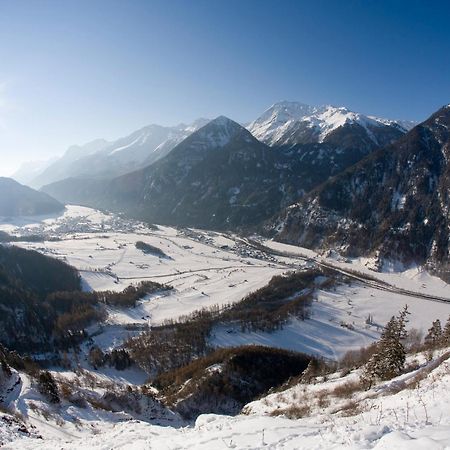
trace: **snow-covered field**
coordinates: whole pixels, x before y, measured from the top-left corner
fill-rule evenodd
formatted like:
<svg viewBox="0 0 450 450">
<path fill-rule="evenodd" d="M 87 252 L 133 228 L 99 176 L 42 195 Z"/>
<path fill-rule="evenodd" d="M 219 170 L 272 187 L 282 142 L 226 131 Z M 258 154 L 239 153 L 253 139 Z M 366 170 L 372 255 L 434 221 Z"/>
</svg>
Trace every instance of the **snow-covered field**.
<svg viewBox="0 0 450 450">
<path fill-rule="evenodd" d="M 159 324 L 168 319 L 175 319 L 204 307 L 237 302 L 249 293 L 267 284 L 271 277 L 292 270 L 322 264 L 346 273 L 357 272 L 351 283 L 315 291 L 311 318 L 305 321 L 294 319 L 281 330 L 271 333 L 244 333 L 232 327 L 216 326 L 210 342 L 218 347 L 252 343 L 292 349 L 337 360 L 348 350 L 360 348 L 376 340 L 384 324 L 407 303 L 411 312 L 409 326 L 425 332 L 437 317 L 444 322 L 450 314 L 450 288 L 443 281 L 417 268 L 395 271 L 396 267 L 386 267 L 384 272 L 373 272 L 371 259 L 345 260 L 333 254 L 325 256 L 305 249 L 256 238 L 267 250 L 260 248 L 251 241 L 229 234 L 161 226 L 153 227 L 79 206 L 69 206 L 62 216 L 0 221 L 0 229 L 16 235 L 39 234 L 45 236 L 44 242 L 22 242 L 17 244 L 63 260 L 79 268 L 85 290 L 122 290 L 131 283 L 147 280 L 170 284 L 175 290 L 146 297 L 133 309 L 110 308 L 106 323 L 92 329 L 92 340 L 103 349 L 119 346 L 127 337 L 145 327 Z M 305 396 L 314 396 L 314 389 L 331 389 L 334 385 L 348 380 L 330 380 L 315 387 L 295 387 L 282 394 L 273 394 L 246 407 L 247 415 L 232 417 L 202 414 L 191 427 L 171 416 L 169 411 L 158 410 L 165 419 L 164 426 L 156 424 L 153 419 L 90 409 L 86 410 L 69 405 L 61 406 L 54 418 L 43 418 L 42 414 L 30 410 L 30 402 L 39 405 L 42 399 L 23 374 L 21 384 L 12 389 L 11 400 L 36 428 L 28 439 L 10 424 L 0 421 L 0 439 L 7 448 L 169 449 L 256 448 L 288 449 L 313 448 L 406 448 L 443 448 L 450 445 L 450 416 L 445 409 L 450 400 L 450 368 L 445 361 L 438 367 L 415 389 L 391 394 L 383 387 L 370 398 L 357 398 L 365 406 L 354 416 L 335 415 L 329 408 L 297 420 L 271 416 L 278 409 L 294 404 Z M 107 368 L 93 374 L 97 380 L 127 385 L 141 384 L 146 375 L 135 369 L 120 372 Z M 138 240 L 159 248 L 167 256 L 155 256 L 135 248 Z M 74 373 L 57 370 L 55 375 L 72 381 Z M 90 368 L 81 355 L 79 365 L 85 369 Z M 40 433 L 44 439 L 32 438 Z"/>
<path fill-rule="evenodd" d="M 0 229 L 16 235 L 41 234 L 48 237 L 45 242 L 17 244 L 67 261 L 81 271 L 84 288 L 88 290 L 122 290 L 130 284 L 145 280 L 150 280 L 172 285 L 175 290 L 149 296 L 130 309 L 110 309 L 108 319 L 101 332 L 94 337 L 95 342 L 103 348 L 117 346 L 131 333 L 125 328 L 130 325 L 149 326 L 160 324 L 167 319 L 174 319 L 205 307 L 236 302 L 249 293 L 265 285 L 272 276 L 319 263 L 325 263 L 341 270 L 350 270 L 373 277 L 394 288 L 405 289 L 418 295 L 413 296 L 380 288 L 357 278 L 352 285 L 340 285 L 332 290 L 316 292 L 310 321 L 293 320 L 282 330 L 271 333 L 256 332 L 243 334 L 235 328 L 223 327 L 215 328 L 211 343 L 218 346 L 226 346 L 253 343 L 291 349 L 335 359 L 340 358 L 346 351 L 370 344 L 379 337 L 382 326 L 407 303 L 411 312 L 409 326 L 425 332 L 436 318 L 445 321 L 450 314 L 450 287 L 441 280 L 416 267 L 399 272 L 392 271 L 374 272 L 371 268 L 373 264 L 369 259 L 345 260 L 334 255 L 322 256 L 310 250 L 266 240 L 259 241 L 275 254 L 262 251 L 246 240 L 234 235 L 206 231 L 159 226 L 155 229 L 140 223 L 79 206 L 68 206 L 63 215 L 49 218 L 32 218 L 0 222 Z M 159 248 L 168 257 L 160 257 L 144 253 L 134 246 L 138 240 Z M 449 303 L 420 298 L 423 293 L 449 299 Z M 369 326 L 366 321 L 370 314 L 372 322 Z"/>
</svg>

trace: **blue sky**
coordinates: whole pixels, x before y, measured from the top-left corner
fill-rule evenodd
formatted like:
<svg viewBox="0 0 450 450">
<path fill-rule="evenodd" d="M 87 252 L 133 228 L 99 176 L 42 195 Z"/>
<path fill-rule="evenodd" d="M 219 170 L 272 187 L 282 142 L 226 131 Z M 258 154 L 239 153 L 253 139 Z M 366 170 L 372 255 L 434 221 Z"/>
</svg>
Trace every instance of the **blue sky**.
<svg viewBox="0 0 450 450">
<path fill-rule="evenodd" d="M 0 0 L 0 174 L 8 173 L 22 161 L 45 158 L 63 152 L 70 144 L 83 143 L 98 137 L 114 139 L 150 123 L 171 124 L 224 114 L 238 121 L 249 121 L 278 100 L 298 100 L 306 103 L 344 105 L 356 111 L 392 118 L 420 120 L 450 101 L 450 1 L 322 0 L 307 1 L 271 0 L 183 0 L 140 1 Z"/>
</svg>

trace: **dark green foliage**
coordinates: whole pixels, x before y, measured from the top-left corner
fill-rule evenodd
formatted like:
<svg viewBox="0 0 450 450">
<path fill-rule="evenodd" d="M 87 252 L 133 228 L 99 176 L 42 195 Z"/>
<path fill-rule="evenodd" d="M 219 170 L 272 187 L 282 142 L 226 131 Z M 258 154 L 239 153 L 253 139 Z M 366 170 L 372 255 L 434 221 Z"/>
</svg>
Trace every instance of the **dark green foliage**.
<svg viewBox="0 0 450 450">
<path fill-rule="evenodd" d="M 450 317 L 448 318 L 443 330 L 443 337 L 442 335 L 443 343 L 446 345 L 450 345 Z"/>
<path fill-rule="evenodd" d="M 153 292 L 171 288 L 167 286 L 152 282 L 145 282 L 127 288 L 122 292 L 81 292 L 78 272 L 72 267 L 58 260 L 42 255 L 38 252 L 25 250 L 17 247 L 0 247 L 0 341 L 10 348 L 21 352 L 40 351 L 49 351 L 55 348 L 64 349 L 76 346 L 86 337 L 85 328 L 92 324 L 103 320 L 105 316 L 104 304 L 121 307 L 133 307 L 140 298 Z"/>
<path fill-rule="evenodd" d="M 315 286 L 315 281 L 319 276 L 324 275 L 324 271 L 317 269 L 311 269 L 304 271 L 294 272 L 284 276 L 276 276 L 264 287 L 248 295 L 241 302 L 231 305 L 223 314 L 220 320 L 230 322 L 240 321 L 242 331 L 274 331 L 280 329 L 292 317 L 297 317 L 305 321 L 309 316 L 309 308 L 312 300 L 311 293 Z"/>
<path fill-rule="evenodd" d="M 88 356 L 89 363 L 95 368 L 93 369 L 97 369 L 105 364 L 105 355 L 103 351 L 97 346 L 95 346 L 90 349 Z"/>
<path fill-rule="evenodd" d="M 14 236 L 7 233 L 3 231 L 0 231 L 0 243 L 19 242 L 42 242 L 47 239 L 46 238 L 45 236 L 37 234 L 29 234 L 21 236 Z M 50 239 L 54 241 L 57 240 L 61 240 L 58 238 L 53 237 Z"/>
<path fill-rule="evenodd" d="M 161 375 L 154 380 L 155 386 L 159 388 L 169 404 L 174 405 L 175 409 L 186 417 L 192 419 L 203 413 L 238 413 L 243 405 L 266 392 L 270 389 L 281 385 L 291 377 L 298 376 L 306 369 L 311 358 L 302 354 L 273 348 L 257 346 L 241 347 L 217 350 L 206 357 L 197 359 L 187 366 Z"/>
<path fill-rule="evenodd" d="M 133 362 L 128 351 L 124 349 L 113 349 L 112 351 L 105 353 L 97 346 L 95 346 L 90 349 L 88 357 L 90 364 L 96 369 L 103 366 L 108 365 L 115 368 L 117 370 L 124 370 L 132 366 Z"/>
<path fill-rule="evenodd" d="M 58 388 L 54 379 L 50 372 L 46 371 L 42 371 L 38 377 L 38 388 L 41 394 L 45 396 L 50 402 L 55 404 L 60 403 L 60 399 L 58 391 Z"/>
<path fill-rule="evenodd" d="M 397 317 L 392 317 L 383 330 L 380 340 L 377 344 L 376 350 L 365 366 L 361 379 L 362 383 L 367 387 L 370 388 L 376 380 L 388 380 L 401 374 L 406 360 L 406 351 L 403 342 L 407 336 L 405 325 L 406 326 L 408 312 L 407 305 Z"/>
<path fill-rule="evenodd" d="M 159 373 L 186 365 L 196 358 L 209 354 L 212 350 L 208 345 L 208 339 L 214 326 L 221 324 L 232 327 L 237 324 L 243 332 L 259 330 L 260 331 L 271 332 L 281 329 L 288 320 L 294 316 L 304 320 L 310 316 L 308 311 L 312 298 L 312 293 L 322 276 L 326 283 L 334 282 L 334 278 L 328 272 L 321 269 L 312 269 L 290 273 L 285 276 L 276 276 L 271 279 L 268 285 L 250 294 L 239 302 L 223 307 L 215 306 L 197 311 L 186 317 L 182 317 L 177 321 L 168 321 L 162 326 L 153 327 L 139 336 L 131 339 L 126 343 L 126 347 L 130 352 L 132 359 L 140 366 L 149 373 Z"/>
<path fill-rule="evenodd" d="M 105 359 L 109 366 L 113 367 L 117 370 L 124 370 L 130 367 L 133 363 L 133 362 L 128 351 L 124 349 L 114 349 L 105 355 Z"/>
<path fill-rule="evenodd" d="M 441 345 L 442 345 L 444 341 L 443 336 L 443 332 L 440 320 L 436 319 L 432 324 L 428 331 L 427 335 L 425 337 L 425 347 L 431 349 L 436 348 Z"/>
<path fill-rule="evenodd" d="M 123 307 L 135 307 L 137 301 L 145 296 L 156 292 L 165 291 L 173 289 L 170 285 L 161 284 L 156 282 L 148 281 L 143 281 L 136 285 L 130 285 L 121 292 L 109 291 L 96 292 L 94 295 L 97 297 L 98 302 L 112 306 Z"/>
<path fill-rule="evenodd" d="M 162 258 L 169 258 L 162 250 L 154 246 L 149 244 L 142 241 L 137 241 L 135 245 L 137 249 L 138 249 L 147 254 L 149 254 Z"/>
</svg>

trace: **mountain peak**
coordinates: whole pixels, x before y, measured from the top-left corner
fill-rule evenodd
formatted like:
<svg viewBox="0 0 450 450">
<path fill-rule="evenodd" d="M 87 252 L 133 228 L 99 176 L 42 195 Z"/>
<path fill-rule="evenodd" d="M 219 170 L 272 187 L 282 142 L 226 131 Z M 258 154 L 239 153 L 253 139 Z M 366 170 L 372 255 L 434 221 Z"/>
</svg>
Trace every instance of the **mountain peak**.
<svg viewBox="0 0 450 450">
<path fill-rule="evenodd" d="M 377 145 L 384 143 L 378 140 L 376 134 L 387 134 L 382 130 L 390 127 L 392 132 L 404 133 L 410 129 L 413 124 L 404 122 L 378 118 L 354 112 L 345 107 L 328 105 L 320 106 L 312 106 L 297 102 L 282 101 L 274 104 L 269 108 L 257 119 L 248 126 L 248 130 L 258 139 L 270 145 L 282 145 L 324 142 L 327 137 L 336 130 L 346 125 L 358 125 L 365 130 L 368 140 Z M 374 128 L 380 130 L 380 133 L 374 132 Z"/>
<path fill-rule="evenodd" d="M 231 126 L 240 127 L 240 125 L 236 122 L 229 118 L 223 115 L 220 115 L 211 121 L 210 124 L 213 124 L 219 126 L 224 126 L 226 127 Z"/>
</svg>

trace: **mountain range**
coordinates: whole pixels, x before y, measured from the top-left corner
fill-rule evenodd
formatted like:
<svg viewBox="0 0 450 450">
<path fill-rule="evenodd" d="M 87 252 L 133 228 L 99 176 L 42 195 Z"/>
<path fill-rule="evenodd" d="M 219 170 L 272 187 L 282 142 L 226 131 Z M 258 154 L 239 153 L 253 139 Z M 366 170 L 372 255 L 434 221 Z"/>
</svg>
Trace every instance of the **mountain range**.
<svg viewBox="0 0 450 450">
<path fill-rule="evenodd" d="M 309 247 L 320 248 L 338 247 L 340 251 L 351 255 L 376 254 L 382 259 L 426 263 L 431 266 L 448 267 L 450 261 L 449 252 L 450 228 L 450 105 L 446 105 L 393 144 L 380 149 L 342 173 L 330 179 L 285 211 L 271 225 L 278 239 Z"/>
<path fill-rule="evenodd" d="M 257 119 L 248 125 L 248 129 L 256 138 L 271 146 L 289 145 L 326 142 L 341 146 L 351 147 L 355 144 L 362 145 L 368 149 L 385 145 L 403 134 L 414 126 L 413 122 L 382 119 L 353 112 L 344 107 L 324 106 L 312 106 L 296 102 L 289 102 L 285 101 L 274 104 L 269 108 Z"/>
<path fill-rule="evenodd" d="M 101 149 L 91 153 L 81 148 L 82 155 L 71 162 L 65 154 L 66 177 L 41 188 L 62 203 L 77 203 L 126 213 L 149 222 L 206 228 L 266 232 L 279 240 L 315 248 L 335 248 L 348 255 L 378 255 L 381 263 L 384 259 L 423 263 L 441 267 L 448 264 L 449 218 L 448 208 L 449 192 L 448 166 L 449 150 L 449 106 L 444 107 L 418 126 L 408 122 L 382 119 L 331 106 L 315 107 L 293 102 L 281 102 L 272 106 L 257 119 L 245 127 L 223 116 L 210 121 L 201 120 L 191 125 L 172 128 L 152 125 L 114 143 L 104 143 Z M 41 174 L 41 180 L 54 174 L 60 159 Z"/>
<path fill-rule="evenodd" d="M 366 134 L 362 137 L 356 135 L 352 142 L 336 145 L 329 142 L 313 142 L 279 146 L 270 146 L 255 138 L 249 130 L 228 118 L 221 116 L 210 122 L 177 145 L 167 156 L 144 168 L 113 179 L 109 181 L 96 178 L 82 179 L 74 177 L 43 187 L 45 191 L 61 201 L 78 203 L 126 212 L 142 219 L 153 222 L 218 229 L 229 228 L 247 228 L 261 223 L 300 198 L 303 194 L 362 158 L 373 148 Z M 396 139 L 404 133 L 394 125 L 391 130 Z"/>
<path fill-rule="evenodd" d="M 25 182 L 35 188 L 71 177 L 90 177 L 109 178 L 127 173 L 149 165 L 168 154 L 174 147 L 192 133 L 207 123 L 208 119 L 199 119 L 188 125 L 182 124 L 172 127 L 167 127 L 156 125 L 149 125 L 113 142 L 109 142 L 103 139 L 98 139 L 81 146 L 77 145 L 69 147 L 62 157 L 53 162 L 38 164 L 33 173 L 29 174 L 26 165 L 20 169 L 13 177 L 20 182 Z"/>
</svg>

